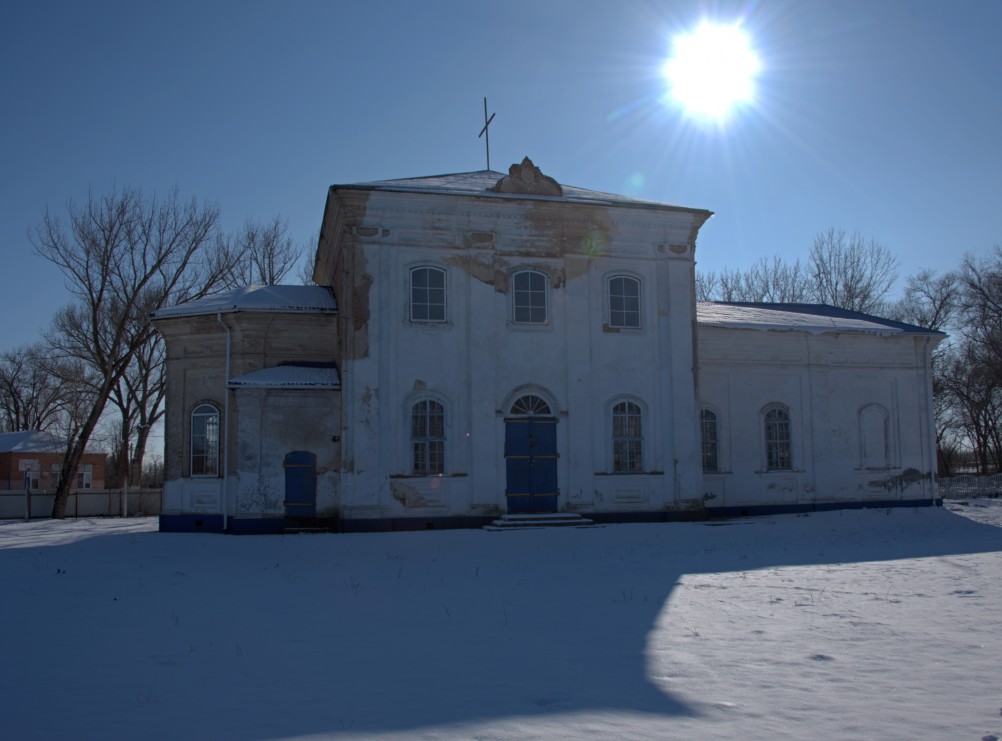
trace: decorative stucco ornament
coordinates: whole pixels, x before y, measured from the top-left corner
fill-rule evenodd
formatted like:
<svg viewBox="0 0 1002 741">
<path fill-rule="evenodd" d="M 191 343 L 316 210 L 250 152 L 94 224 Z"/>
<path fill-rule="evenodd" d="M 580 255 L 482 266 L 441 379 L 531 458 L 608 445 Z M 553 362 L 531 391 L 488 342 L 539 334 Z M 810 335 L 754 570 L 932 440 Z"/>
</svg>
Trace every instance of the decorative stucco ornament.
<svg viewBox="0 0 1002 741">
<path fill-rule="evenodd" d="M 563 195 L 561 186 L 556 180 L 543 174 L 539 168 L 535 166 L 529 158 L 525 157 L 520 164 L 512 164 L 509 169 L 509 174 L 497 181 L 492 190 L 499 193 L 555 196 L 559 197 Z"/>
</svg>

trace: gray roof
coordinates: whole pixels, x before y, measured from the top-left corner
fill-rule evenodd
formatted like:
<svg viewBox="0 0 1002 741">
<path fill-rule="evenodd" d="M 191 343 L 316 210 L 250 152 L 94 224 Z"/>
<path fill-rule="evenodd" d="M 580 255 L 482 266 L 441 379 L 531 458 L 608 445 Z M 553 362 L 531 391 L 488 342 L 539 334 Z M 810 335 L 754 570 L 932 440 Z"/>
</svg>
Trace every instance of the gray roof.
<svg viewBox="0 0 1002 741">
<path fill-rule="evenodd" d="M 679 210 L 709 214 L 707 210 L 672 205 L 664 203 L 639 199 L 626 196 L 590 190 L 561 183 L 562 196 L 499 193 L 492 190 L 499 180 L 506 177 L 506 173 L 490 170 L 480 170 L 471 172 L 348 184 L 332 185 L 331 189 L 346 189 L 397 192 L 416 192 L 461 195 L 471 195 L 507 199 L 532 199 L 579 203 Z"/>
<path fill-rule="evenodd" d="M 771 331 L 798 331 L 810 333 L 866 333 L 886 335 L 901 334 L 922 334 L 943 337 L 943 333 L 904 323 L 821 304 L 796 304 L 729 302 L 698 302 L 697 307 L 697 321 L 700 326 Z"/>
<path fill-rule="evenodd" d="M 249 286 L 235 289 L 178 305 L 159 309 L 150 315 L 155 319 L 242 311 L 288 313 L 334 313 L 337 307 L 330 287 L 293 285 L 273 285 L 268 286 Z"/>
<path fill-rule="evenodd" d="M 50 433 L 37 430 L 0 433 L 0 453 L 64 453 L 67 448 L 67 441 Z M 101 454 L 100 450 L 93 448 L 88 444 L 84 452 L 88 454 Z"/>
<path fill-rule="evenodd" d="M 245 388 L 301 388 L 324 389 L 340 389 L 339 373 L 332 363 L 306 363 L 296 364 L 292 363 L 283 365 L 259 370 L 230 379 L 228 384 L 232 387 Z"/>
</svg>

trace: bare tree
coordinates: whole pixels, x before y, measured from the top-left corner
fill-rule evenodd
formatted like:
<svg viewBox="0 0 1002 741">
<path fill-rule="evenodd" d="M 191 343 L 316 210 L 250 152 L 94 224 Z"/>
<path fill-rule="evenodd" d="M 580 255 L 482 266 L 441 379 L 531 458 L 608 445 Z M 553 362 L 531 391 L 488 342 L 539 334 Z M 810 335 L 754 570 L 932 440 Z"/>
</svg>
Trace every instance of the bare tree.
<svg viewBox="0 0 1002 741">
<path fill-rule="evenodd" d="M 720 274 L 719 279 L 719 300 L 726 301 L 742 301 L 747 300 L 744 290 L 744 276 L 742 272 L 736 269 L 725 268 Z"/>
<path fill-rule="evenodd" d="M 906 285 L 902 299 L 889 306 L 889 316 L 894 319 L 937 331 L 941 331 L 950 326 L 961 306 L 962 288 L 958 274 L 952 271 L 940 274 L 930 269 L 923 269 L 918 273 L 907 278 Z"/>
<path fill-rule="evenodd" d="M 302 251 L 303 258 L 300 264 L 298 276 L 301 284 L 306 285 L 316 285 L 314 278 L 315 272 L 319 238 L 319 233 L 303 246 Z"/>
<path fill-rule="evenodd" d="M 799 260 L 789 263 L 774 255 L 771 260 L 762 257 L 744 274 L 743 278 L 747 300 L 758 302 L 783 303 L 802 303 L 808 300 L 810 288 L 807 276 Z"/>
<path fill-rule="evenodd" d="M 1002 460 L 1002 385 L 998 375 L 984 356 L 984 348 L 968 339 L 948 358 L 941 376 L 942 390 L 951 408 L 955 426 L 960 430 L 974 456 L 979 474 L 988 474 L 998 470 Z"/>
<path fill-rule="evenodd" d="M 127 369 L 117 385 L 112 389 L 110 400 L 119 415 L 114 458 L 117 481 L 140 481 L 147 442 L 152 426 L 163 417 L 166 388 L 166 375 L 165 371 L 166 353 L 163 341 L 159 334 L 153 333 L 148 335 L 141 345 L 137 348 Z M 131 444 L 135 435 L 135 445 Z"/>
<path fill-rule="evenodd" d="M 810 300 L 810 287 L 807 275 L 799 260 L 789 263 L 777 255 L 770 258 L 762 257 L 747 270 L 725 269 L 720 273 L 696 274 L 697 297 L 701 300 L 716 300 L 742 302 L 800 303 Z"/>
<path fill-rule="evenodd" d="M 991 372 L 1002 376 L 1002 247 L 996 246 L 990 255 L 980 258 L 969 255 L 965 256 L 961 270 L 962 295 L 961 304 L 964 321 L 964 333 L 967 338 L 981 346 L 985 352 L 984 361 L 990 365 Z"/>
<path fill-rule="evenodd" d="M 154 331 L 148 321 L 149 313 L 170 301 L 188 300 L 203 295 L 217 285 L 222 271 L 233 264 L 217 241 L 218 208 L 180 199 L 176 189 L 163 198 L 148 196 L 137 188 L 125 188 L 100 197 L 91 194 L 85 204 L 68 203 L 66 225 L 48 210 L 29 237 L 37 253 L 60 268 L 74 302 L 59 313 L 48 338 L 58 362 L 82 366 L 93 383 L 93 392 L 81 424 L 70 439 L 54 501 L 52 517 L 65 517 L 66 503 L 79 461 L 112 393 L 132 364 L 135 355 Z"/>
<path fill-rule="evenodd" d="M 232 270 L 224 277 L 225 287 L 232 288 L 253 284 L 276 285 L 292 270 L 300 255 L 300 250 L 294 246 L 292 238 L 288 234 L 288 226 L 285 220 L 277 216 L 264 225 L 252 220 L 247 221 L 232 240 L 231 251 L 238 256 Z"/>
<path fill-rule="evenodd" d="M 35 430 L 47 430 L 56 423 L 63 408 L 63 389 L 58 380 L 44 364 L 44 348 L 39 344 L 7 350 L 0 355 L 0 429 L 8 431 Z"/>
<path fill-rule="evenodd" d="M 866 240 L 857 231 L 848 236 L 843 229 L 830 228 L 816 235 L 809 253 L 809 270 L 813 299 L 818 302 L 845 309 L 867 313 L 879 311 L 886 296 L 897 276 L 897 260 L 887 248 L 873 240 Z"/>
</svg>

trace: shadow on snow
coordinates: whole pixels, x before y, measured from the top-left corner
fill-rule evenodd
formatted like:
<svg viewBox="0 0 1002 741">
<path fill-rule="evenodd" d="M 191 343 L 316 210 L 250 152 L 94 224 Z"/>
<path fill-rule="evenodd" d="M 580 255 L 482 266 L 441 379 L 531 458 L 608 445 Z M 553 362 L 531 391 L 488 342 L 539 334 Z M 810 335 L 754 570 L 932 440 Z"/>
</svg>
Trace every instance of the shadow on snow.
<svg viewBox="0 0 1002 741">
<path fill-rule="evenodd" d="M 68 545 L 0 550 L 5 593 L 17 596 L 0 620 L 6 635 L 19 637 L 5 658 L 16 669 L 0 686 L 10 709 L 3 722 L 20 737 L 126 738 L 139 729 L 147 739 L 205 736 L 259 739 L 337 732 L 390 732 L 514 717 L 609 711 L 679 716 L 698 712 L 651 683 L 645 672 L 647 638 L 680 578 L 688 574 L 954 555 L 1002 550 L 1002 529 L 975 523 L 940 509 L 781 517 L 706 524 L 632 525 L 585 529 L 493 533 L 469 531 L 359 535 L 228 537 L 147 533 L 97 537 Z M 72 717 L 51 710 L 71 699 Z"/>
</svg>

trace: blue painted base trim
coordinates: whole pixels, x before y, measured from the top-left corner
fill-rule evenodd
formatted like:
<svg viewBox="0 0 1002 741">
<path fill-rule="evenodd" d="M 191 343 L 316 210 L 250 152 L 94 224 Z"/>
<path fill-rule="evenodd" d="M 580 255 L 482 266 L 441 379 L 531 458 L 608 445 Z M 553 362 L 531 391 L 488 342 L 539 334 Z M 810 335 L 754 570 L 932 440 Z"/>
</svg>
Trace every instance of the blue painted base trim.
<svg viewBox="0 0 1002 741">
<path fill-rule="evenodd" d="M 334 530 L 333 518 L 241 518 L 229 517 L 225 531 L 223 525 L 223 516 L 219 514 L 162 514 L 159 519 L 159 531 L 164 532 L 211 532 L 237 534 L 270 534 L 283 533 L 288 527 L 301 528 L 325 528 Z"/>
<path fill-rule="evenodd" d="M 712 519 L 862 509 L 913 508 L 942 505 L 942 499 L 915 499 L 911 500 L 880 500 L 710 507 L 704 509 L 675 511 L 584 512 L 577 513 L 599 524 L 681 522 L 702 521 Z M 501 514 L 490 516 L 460 516 L 338 520 L 335 525 L 332 519 L 314 523 L 344 533 L 357 532 L 382 532 L 480 528 L 499 518 Z M 223 515 L 161 514 L 158 526 L 161 532 L 223 532 Z M 230 517 L 227 532 L 234 534 L 267 534 L 282 533 L 287 526 L 304 524 L 280 518 L 236 518 Z"/>
<path fill-rule="evenodd" d="M 223 532 L 223 516 L 219 514 L 161 514 L 159 518 L 159 532 Z"/>
<path fill-rule="evenodd" d="M 804 503 L 767 505 L 742 505 L 719 507 L 707 507 L 706 511 L 710 517 L 731 517 L 760 516 L 845 510 L 903 508 L 942 506 L 942 498 L 932 499 L 856 501 Z"/>
<path fill-rule="evenodd" d="M 270 534 L 282 533 L 285 528 L 286 523 L 284 518 L 235 518 L 231 517 L 228 521 L 228 533 L 237 535 Z"/>
</svg>

